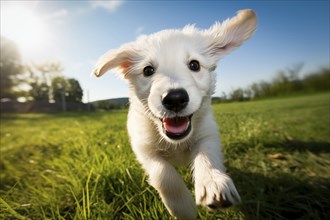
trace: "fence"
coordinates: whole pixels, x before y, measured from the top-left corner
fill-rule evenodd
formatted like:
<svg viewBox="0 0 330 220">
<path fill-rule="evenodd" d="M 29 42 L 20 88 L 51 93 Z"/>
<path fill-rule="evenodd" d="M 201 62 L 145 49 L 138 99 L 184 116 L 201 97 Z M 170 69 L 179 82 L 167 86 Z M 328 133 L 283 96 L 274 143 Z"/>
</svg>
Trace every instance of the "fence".
<svg viewBox="0 0 330 220">
<path fill-rule="evenodd" d="M 0 111 L 1 113 L 6 112 L 27 113 L 36 112 L 52 112 L 73 111 L 87 111 L 91 110 L 91 106 L 89 104 L 79 103 L 75 103 L 67 102 L 64 107 L 61 103 L 53 103 L 34 101 L 36 102 L 26 102 L 24 103 L 12 101 L 7 101 L 9 102 L 0 102 Z"/>
</svg>

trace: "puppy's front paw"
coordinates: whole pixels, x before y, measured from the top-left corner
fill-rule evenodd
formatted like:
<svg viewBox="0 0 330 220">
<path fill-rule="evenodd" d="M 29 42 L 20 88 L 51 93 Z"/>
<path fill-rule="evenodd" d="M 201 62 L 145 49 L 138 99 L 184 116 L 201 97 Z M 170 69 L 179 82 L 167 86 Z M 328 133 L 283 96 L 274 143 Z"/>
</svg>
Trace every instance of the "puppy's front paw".
<svg viewBox="0 0 330 220">
<path fill-rule="evenodd" d="M 195 187 L 196 201 L 197 205 L 202 205 L 210 209 L 223 208 L 228 207 L 240 201 L 240 197 L 233 182 L 231 178 L 225 174 L 220 172 L 219 170 L 212 170 L 209 176 L 204 176 L 204 178 L 196 179 Z"/>
<path fill-rule="evenodd" d="M 196 205 L 191 194 L 190 193 L 185 195 L 179 195 L 182 193 L 178 192 L 176 196 L 171 197 L 167 196 L 168 197 L 163 197 L 163 201 L 164 203 L 171 215 L 180 220 L 192 220 L 196 219 L 197 213 L 196 209 Z"/>
</svg>

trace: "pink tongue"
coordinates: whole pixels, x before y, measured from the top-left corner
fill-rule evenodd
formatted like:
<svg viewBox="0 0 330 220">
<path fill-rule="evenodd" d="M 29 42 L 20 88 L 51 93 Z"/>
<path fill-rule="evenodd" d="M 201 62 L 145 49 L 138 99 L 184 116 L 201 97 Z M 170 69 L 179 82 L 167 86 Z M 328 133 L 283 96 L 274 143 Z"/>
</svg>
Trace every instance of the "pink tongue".
<svg viewBox="0 0 330 220">
<path fill-rule="evenodd" d="M 167 131 L 174 134 L 181 134 L 185 132 L 188 129 L 189 125 L 189 117 L 177 117 L 173 118 L 164 118 L 163 121 L 163 125 L 166 131 Z"/>
</svg>

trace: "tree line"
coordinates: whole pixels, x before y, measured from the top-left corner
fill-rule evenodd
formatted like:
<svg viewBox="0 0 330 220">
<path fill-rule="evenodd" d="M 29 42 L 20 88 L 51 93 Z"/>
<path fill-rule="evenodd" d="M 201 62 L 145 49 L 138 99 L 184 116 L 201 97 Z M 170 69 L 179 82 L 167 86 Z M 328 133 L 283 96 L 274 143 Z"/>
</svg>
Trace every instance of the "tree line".
<svg viewBox="0 0 330 220">
<path fill-rule="evenodd" d="M 67 78 L 63 76 L 63 69 L 60 63 L 56 62 L 30 63 L 26 64 L 23 63 L 18 49 L 14 43 L 8 39 L 1 37 L 1 48 L 0 71 L 0 97 L 1 101 L 10 100 L 36 101 L 51 102 L 63 102 L 64 99 L 67 102 L 82 103 L 83 91 L 78 80 L 71 78 Z"/>
<path fill-rule="evenodd" d="M 284 70 L 278 72 L 272 80 L 268 81 L 261 81 L 257 83 L 253 83 L 245 88 L 238 88 L 233 90 L 227 94 L 223 93 L 222 97 L 213 98 L 213 102 L 245 101 L 255 99 L 261 99 L 280 96 L 284 96 L 303 93 L 314 92 L 330 91 L 330 68 L 322 68 L 317 71 L 313 72 L 301 77 L 300 74 L 303 64 L 301 63 L 292 66 Z"/>
</svg>

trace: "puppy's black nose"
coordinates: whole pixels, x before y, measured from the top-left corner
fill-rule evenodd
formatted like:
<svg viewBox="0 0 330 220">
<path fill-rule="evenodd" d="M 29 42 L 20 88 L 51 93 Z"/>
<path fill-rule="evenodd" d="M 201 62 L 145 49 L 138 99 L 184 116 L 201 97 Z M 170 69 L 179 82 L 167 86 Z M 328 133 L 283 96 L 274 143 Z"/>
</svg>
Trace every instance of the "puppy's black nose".
<svg viewBox="0 0 330 220">
<path fill-rule="evenodd" d="M 189 97 L 187 92 L 183 89 L 174 89 L 170 90 L 162 96 L 162 102 L 163 106 L 167 109 L 175 112 L 179 112 L 180 111 L 186 107 L 189 101 Z"/>
</svg>

